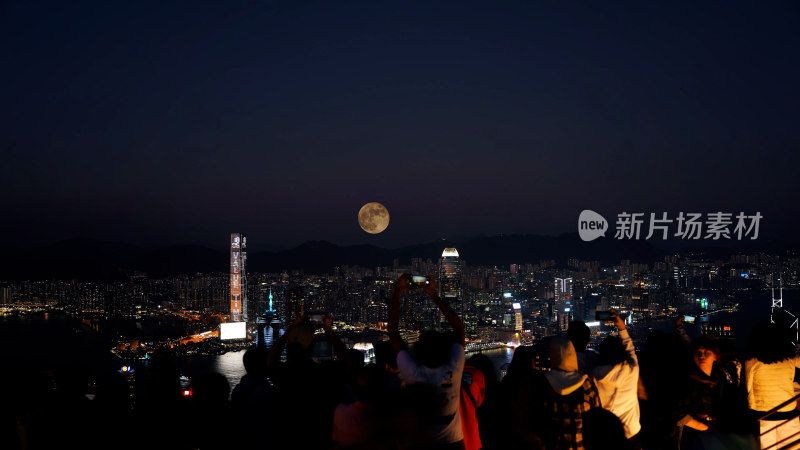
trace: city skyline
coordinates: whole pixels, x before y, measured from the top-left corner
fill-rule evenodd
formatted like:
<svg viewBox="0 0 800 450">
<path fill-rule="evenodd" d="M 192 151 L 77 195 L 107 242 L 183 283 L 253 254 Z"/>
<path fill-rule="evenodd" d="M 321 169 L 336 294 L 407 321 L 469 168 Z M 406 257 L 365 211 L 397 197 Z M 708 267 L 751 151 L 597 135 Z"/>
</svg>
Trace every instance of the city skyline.
<svg viewBox="0 0 800 450">
<path fill-rule="evenodd" d="M 676 331 L 690 339 L 702 333 L 727 344 L 727 353 L 742 355 L 750 332 L 773 317 L 777 326 L 796 333 L 797 321 L 792 312 L 800 302 L 800 260 L 797 253 L 750 253 L 715 259 L 697 255 L 665 255 L 643 265 L 622 259 L 608 266 L 597 261 L 569 258 L 564 268 L 551 261 L 496 266 L 462 263 L 459 250 L 449 247 L 442 251 L 442 259 L 420 257 L 383 267 L 334 267 L 328 273 L 313 275 L 297 269 L 280 273 L 249 273 L 246 287 L 250 311 L 263 311 L 247 322 L 228 323 L 234 314 L 230 300 L 235 273 L 187 274 L 159 278 L 133 272 L 126 280 L 103 282 L 59 280 L 0 282 L 0 320 L 3 324 L 3 351 L 18 363 L 13 369 L 34 380 L 54 380 L 42 389 L 63 389 L 61 374 L 81 368 L 87 381 L 81 387 L 96 396 L 91 404 L 102 400 L 104 373 L 123 375 L 127 407 L 140 412 L 153 393 L 145 388 L 150 375 L 168 360 L 182 400 L 190 406 L 201 397 L 202 383 L 210 370 L 221 384 L 235 385 L 246 381 L 245 352 L 258 346 L 284 350 L 273 338 L 304 313 L 308 315 L 304 335 L 310 338 L 308 358 L 321 364 L 348 354 L 361 355 L 365 363 L 379 362 L 378 351 L 387 338 L 387 317 L 397 277 L 403 272 L 432 273 L 439 269 L 443 291 L 460 292 L 473 312 L 464 315 L 465 328 L 476 330 L 464 345 L 465 355 L 481 354 L 490 361 L 489 373 L 501 379 L 511 372 L 510 365 L 521 345 L 534 354 L 534 372 L 546 371 L 547 351 L 554 336 L 563 334 L 566 318 L 587 322 L 589 347 L 602 349 L 604 338 L 613 334 L 616 327 L 593 319 L 614 309 L 626 317 L 625 337 L 630 337 L 630 351 L 648 355 L 654 333 Z M 412 288 L 403 295 L 399 328 L 405 342 L 414 343 L 440 316 L 422 290 Z M 333 320 L 323 333 L 312 319 L 321 312 Z M 233 232 L 230 251 L 243 250 L 244 236 Z M 85 430 L 86 436 L 97 436 L 96 426 Z M 30 386 L 21 375 L 16 386 Z M 180 432 L 183 439 L 189 439 L 184 427 Z M 558 307 L 569 298 L 568 309 Z M 333 353 L 329 350 L 334 343 L 340 348 Z"/>
<path fill-rule="evenodd" d="M 800 253 L 800 244 L 787 242 L 696 240 L 675 242 L 686 247 L 661 246 L 665 241 L 614 239 L 599 239 L 593 242 L 583 242 L 575 232 L 556 237 L 525 235 L 482 236 L 457 242 L 440 240 L 392 249 L 367 245 L 343 246 L 321 241 L 312 241 L 291 249 L 267 251 L 252 251 L 254 241 L 249 239 L 248 272 L 272 272 L 298 269 L 313 273 L 324 273 L 336 266 L 353 266 L 374 267 L 423 258 L 438 259 L 444 248 L 457 246 L 470 264 L 496 265 L 532 263 L 549 259 L 559 266 L 568 266 L 572 260 L 581 259 L 608 264 L 624 259 L 644 263 L 677 254 L 700 256 L 711 259 L 724 259 L 737 255 L 765 253 L 783 255 L 790 258 Z M 234 253 L 227 235 L 225 241 L 228 247 L 224 249 L 194 245 L 175 245 L 153 248 L 89 239 L 73 239 L 38 248 L 0 247 L 0 282 L 18 279 L 58 279 L 107 280 L 125 278 L 137 273 L 155 277 L 194 273 L 229 272 L 233 267 Z"/>
<path fill-rule="evenodd" d="M 779 298 L 787 297 L 791 308 L 797 308 L 800 261 L 796 255 L 782 256 L 761 253 L 715 258 L 686 255 L 667 255 L 642 264 L 623 259 L 607 265 L 596 261 L 571 258 L 566 266 L 557 265 L 554 261 L 494 266 L 458 262 L 457 284 L 463 287 L 466 328 L 476 331 L 470 339 L 480 341 L 519 342 L 520 321 L 525 323 L 522 336 L 545 336 L 564 331 L 568 320 L 593 321 L 594 312 L 614 308 L 635 315 L 634 321 L 646 324 L 649 320 L 662 321 L 678 313 L 694 316 L 745 309 L 768 319 L 775 310 L 775 285 L 779 283 Z M 197 339 L 205 340 L 215 337 L 208 334 L 208 326 L 236 315 L 230 300 L 231 274 L 218 272 L 154 277 L 139 273 L 117 281 L 31 280 L 0 283 L 0 298 L 4 314 L 57 312 L 82 317 L 95 317 L 114 324 L 115 317 L 139 320 L 143 317 L 166 316 L 189 320 L 201 327 Z M 393 282 L 402 272 L 431 273 L 439 269 L 439 286 L 446 286 L 448 275 L 440 260 L 422 257 L 381 267 L 342 266 L 314 274 L 301 270 L 291 270 L 280 273 L 249 273 L 247 287 L 247 310 L 265 311 L 266 302 L 276 302 L 271 314 L 290 324 L 301 311 L 328 311 L 340 325 L 357 333 L 366 332 L 363 339 L 375 339 L 368 329 L 378 331 L 384 326 Z M 403 309 L 403 320 L 409 330 L 437 327 L 439 316 L 432 321 L 430 305 L 421 294 L 411 289 Z M 254 325 L 259 319 L 251 315 L 246 321 Z M 129 333 L 143 332 L 138 328 L 130 328 Z M 448 248 L 444 253 L 455 254 L 456 249 Z M 747 313 L 740 320 L 753 319 Z"/>
<path fill-rule="evenodd" d="M 710 5 L 645 4 L 631 1 L 607 5 L 560 5 L 417 2 L 390 5 L 356 2 L 334 5 L 324 3 L 232 5 L 11 3 L 0 20 L 9 66 L 0 94 L 8 113 L 0 125 L 0 211 L 0 245 L 35 247 L 79 236 L 152 247 L 190 242 L 211 245 L 233 230 L 244 230 L 266 247 L 290 248 L 311 240 L 394 248 L 432 240 L 503 234 L 555 235 L 575 231 L 578 214 L 588 208 L 610 218 L 620 213 L 761 213 L 761 240 L 794 239 L 800 212 L 781 201 L 800 187 L 792 170 L 799 165 L 800 65 L 792 56 L 800 45 L 797 4 Z M 393 220 L 385 232 L 371 236 L 358 227 L 357 210 L 368 201 L 385 204 Z"/>
<path fill-rule="evenodd" d="M 0 353 L 12 362 L 2 378 L 9 391 L 0 447 L 251 448 L 276 443 L 302 448 L 349 447 L 358 434 L 366 447 L 436 445 L 502 448 L 534 443 L 611 444 L 601 407 L 622 420 L 628 443 L 653 448 L 692 438 L 691 427 L 720 442 L 758 441 L 756 420 L 789 416 L 751 376 L 766 361 L 752 352 L 800 342 L 800 211 L 792 202 L 800 191 L 800 58 L 800 3 L 542 2 L 429 1 L 75 2 L 9 0 L 0 13 L 0 38 L 4 53 L 0 132 Z M 600 351 L 596 368 L 583 348 Z M 793 396 L 790 375 L 780 390 Z"/>
</svg>

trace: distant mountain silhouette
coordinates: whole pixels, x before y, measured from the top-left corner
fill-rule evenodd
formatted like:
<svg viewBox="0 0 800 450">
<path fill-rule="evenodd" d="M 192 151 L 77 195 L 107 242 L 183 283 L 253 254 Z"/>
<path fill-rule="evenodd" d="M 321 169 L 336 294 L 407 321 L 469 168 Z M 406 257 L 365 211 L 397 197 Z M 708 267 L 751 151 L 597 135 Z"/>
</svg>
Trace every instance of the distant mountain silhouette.
<svg viewBox="0 0 800 450">
<path fill-rule="evenodd" d="M 119 277 L 119 268 L 125 266 L 127 261 L 144 252 L 139 247 L 123 243 L 100 241 L 87 238 L 74 238 L 41 247 L 29 249 L 14 247 L 0 247 L 0 280 L 8 280 L 29 279 L 33 280 L 48 279 L 73 279 L 98 280 L 113 279 Z"/>
<path fill-rule="evenodd" d="M 394 259 L 399 259 L 401 265 L 408 265 L 411 258 L 438 260 L 444 248 L 456 246 L 462 259 L 471 265 L 488 265 L 507 266 L 511 264 L 537 263 L 543 260 L 555 260 L 557 265 L 565 265 L 567 259 L 596 260 L 605 265 L 617 265 L 622 259 L 651 264 L 672 249 L 660 249 L 643 240 L 600 239 L 590 242 L 582 242 L 576 232 L 555 236 L 523 235 L 483 236 L 455 243 L 443 240 L 392 249 L 386 249 L 370 245 L 339 246 L 326 241 L 310 241 L 291 249 L 275 252 L 249 252 L 248 257 L 248 272 L 276 272 L 301 268 L 307 273 L 330 273 L 335 266 L 356 265 L 365 267 L 392 266 Z M 41 247 L 29 249 L 0 245 L 0 281 L 53 279 L 102 280 L 123 279 L 135 271 L 143 272 L 152 277 L 197 273 L 226 272 L 230 269 L 228 251 L 211 249 L 200 245 L 175 245 L 152 250 L 133 245 L 82 238 L 76 238 Z M 748 242 L 747 251 L 767 251 L 773 253 L 800 250 L 798 243 L 775 242 L 758 245 Z M 723 259 L 740 250 L 735 247 L 714 246 L 702 249 L 710 256 Z"/>
<path fill-rule="evenodd" d="M 169 275 L 218 272 L 224 272 L 228 271 L 230 257 L 228 252 L 211 249 L 200 245 L 175 245 L 144 253 L 131 260 L 130 265 L 131 269 L 144 272 L 153 277 L 161 277 Z"/>
</svg>

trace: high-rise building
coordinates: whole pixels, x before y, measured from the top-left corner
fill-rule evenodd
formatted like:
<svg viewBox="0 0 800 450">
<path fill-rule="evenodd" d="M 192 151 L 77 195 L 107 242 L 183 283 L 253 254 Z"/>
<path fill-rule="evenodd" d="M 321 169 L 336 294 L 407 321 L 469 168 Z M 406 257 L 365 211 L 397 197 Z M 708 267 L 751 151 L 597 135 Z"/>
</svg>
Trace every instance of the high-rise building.
<svg viewBox="0 0 800 450">
<path fill-rule="evenodd" d="M 567 329 L 572 316 L 572 278 L 555 278 L 554 289 L 554 300 L 556 311 L 556 318 L 559 330 L 565 332 Z"/>
<path fill-rule="evenodd" d="M 275 309 L 274 298 L 271 287 L 268 298 L 269 302 L 268 307 L 263 313 L 258 314 L 256 321 L 256 327 L 257 331 L 256 342 L 257 346 L 261 348 L 271 348 L 275 340 L 279 338 L 283 333 L 283 325 L 281 321 L 277 310 Z"/>
<path fill-rule="evenodd" d="M 246 238 L 244 234 L 238 233 L 231 233 L 230 288 L 230 318 L 231 322 L 246 322 L 248 318 L 247 303 L 246 262 Z"/>
<path fill-rule="evenodd" d="M 566 302 L 572 300 L 572 286 L 573 278 L 555 278 L 554 298 L 558 303 L 559 301 Z"/>
<path fill-rule="evenodd" d="M 12 300 L 12 291 L 10 286 L 6 285 L 0 285 L 0 304 L 4 305 L 12 303 L 11 298 Z"/>
<path fill-rule="evenodd" d="M 456 299 L 460 300 L 462 296 L 461 277 L 461 265 L 459 255 L 455 248 L 445 248 L 440 261 L 439 285 L 440 297 L 454 301 Z M 462 306 L 459 303 L 458 308 L 453 307 L 458 312 Z"/>
<path fill-rule="evenodd" d="M 477 330 L 477 321 L 466 312 L 463 299 L 462 280 L 462 270 L 461 263 L 458 251 L 454 248 L 445 248 L 440 261 L 439 274 L 439 294 L 443 301 L 447 302 L 459 316 L 462 320 L 464 324 L 466 336 L 470 338 L 475 337 Z"/>
</svg>

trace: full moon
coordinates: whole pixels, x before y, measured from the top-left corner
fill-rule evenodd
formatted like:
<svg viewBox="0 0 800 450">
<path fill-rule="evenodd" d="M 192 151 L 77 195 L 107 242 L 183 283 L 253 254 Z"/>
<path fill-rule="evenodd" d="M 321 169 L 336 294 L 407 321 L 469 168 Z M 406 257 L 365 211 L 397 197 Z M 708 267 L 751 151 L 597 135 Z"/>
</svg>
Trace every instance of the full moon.
<svg viewBox="0 0 800 450">
<path fill-rule="evenodd" d="M 376 234 L 380 233 L 386 229 L 389 223 L 389 214 L 387 209 L 382 204 L 375 202 L 371 202 L 362 206 L 358 214 L 358 220 L 359 224 L 363 230 L 371 234 Z"/>
</svg>

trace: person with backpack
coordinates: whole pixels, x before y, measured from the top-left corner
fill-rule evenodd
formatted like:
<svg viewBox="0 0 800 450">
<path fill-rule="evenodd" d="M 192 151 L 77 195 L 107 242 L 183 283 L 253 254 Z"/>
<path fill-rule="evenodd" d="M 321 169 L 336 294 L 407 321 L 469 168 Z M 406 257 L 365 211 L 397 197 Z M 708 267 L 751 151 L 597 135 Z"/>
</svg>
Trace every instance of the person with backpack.
<svg viewBox="0 0 800 450">
<path fill-rule="evenodd" d="M 460 407 L 460 411 L 465 450 L 480 450 L 482 447 L 477 410 L 481 405 L 485 397 L 486 390 L 486 384 L 484 375 L 478 368 L 471 366 L 465 366 L 463 371 L 461 384 Z"/>
</svg>

